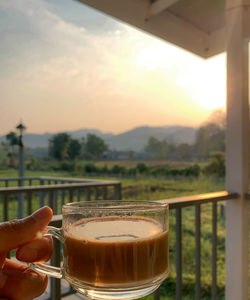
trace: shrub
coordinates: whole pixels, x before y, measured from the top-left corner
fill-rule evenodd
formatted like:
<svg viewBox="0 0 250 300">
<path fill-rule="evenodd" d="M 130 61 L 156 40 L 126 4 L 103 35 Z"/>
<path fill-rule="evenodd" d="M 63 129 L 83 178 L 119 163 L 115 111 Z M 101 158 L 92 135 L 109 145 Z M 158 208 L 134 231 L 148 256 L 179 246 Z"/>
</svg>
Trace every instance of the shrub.
<svg viewBox="0 0 250 300">
<path fill-rule="evenodd" d="M 141 162 L 136 165 L 136 169 L 138 172 L 140 174 L 148 172 L 148 168 L 149 169 L 147 165 L 145 163 Z"/>
<path fill-rule="evenodd" d="M 127 169 L 123 166 L 117 165 L 117 164 L 112 167 L 110 172 L 113 174 L 125 174 L 127 173 Z"/>
<path fill-rule="evenodd" d="M 97 167 L 92 163 L 86 163 L 84 166 L 84 172 L 87 173 L 97 173 Z"/>
<path fill-rule="evenodd" d="M 60 170 L 65 171 L 71 172 L 75 171 L 75 163 L 71 161 L 64 161 L 60 163 L 59 168 Z"/>
<path fill-rule="evenodd" d="M 211 159 L 209 163 L 203 168 L 203 173 L 206 175 L 211 176 L 211 175 L 215 176 L 224 177 L 225 175 L 225 156 L 223 152 L 214 152 L 210 154 Z"/>
</svg>

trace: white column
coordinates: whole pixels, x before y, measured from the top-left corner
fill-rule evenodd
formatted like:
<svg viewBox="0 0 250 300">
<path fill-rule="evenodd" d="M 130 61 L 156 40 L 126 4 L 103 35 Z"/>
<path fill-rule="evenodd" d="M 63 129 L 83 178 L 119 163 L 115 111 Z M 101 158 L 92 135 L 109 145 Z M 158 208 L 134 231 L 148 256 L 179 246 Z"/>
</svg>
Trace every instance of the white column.
<svg viewBox="0 0 250 300">
<path fill-rule="evenodd" d="M 248 159 L 249 154 L 248 147 L 249 125 L 249 105 L 248 92 L 249 82 L 248 67 L 249 63 L 248 54 L 248 43 L 246 31 L 245 29 L 249 21 L 248 8 L 242 6 L 241 0 L 234 1 L 227 0 L 226 22 L 227 26 L 227 121 L 226 144 L 226 187 L 229 192 L 236 192 L 240 195 L 239 199 L 228 201 L 226 205 L 226 300 L 248 300 L 248 228 L 247 201 L 245 195 L 248 191 L 249 182 L 248 177 L 248 170 L 249 166 Z"/>
</svg>

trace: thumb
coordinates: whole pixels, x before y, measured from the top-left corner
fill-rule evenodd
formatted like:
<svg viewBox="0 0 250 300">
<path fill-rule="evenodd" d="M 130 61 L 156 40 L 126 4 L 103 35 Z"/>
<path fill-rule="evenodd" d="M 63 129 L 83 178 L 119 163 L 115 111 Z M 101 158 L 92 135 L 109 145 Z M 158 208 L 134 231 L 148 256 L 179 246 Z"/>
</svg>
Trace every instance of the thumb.
<svg viewBox="0 0 250 300">
<path fill-rule="evenodd" d="M 33 239 L 38 231 L 42 231 L 46 225 L 47 225 L 51 219 L 53 214 L 51 209 L 46 206 L 41 208 L 32 214 L 32 215 L 20 220 L 14 220 L 6 222 L 0 224 L 0 252 L 6 252 L 19 247 L 21 245 Z"/>
</svg>

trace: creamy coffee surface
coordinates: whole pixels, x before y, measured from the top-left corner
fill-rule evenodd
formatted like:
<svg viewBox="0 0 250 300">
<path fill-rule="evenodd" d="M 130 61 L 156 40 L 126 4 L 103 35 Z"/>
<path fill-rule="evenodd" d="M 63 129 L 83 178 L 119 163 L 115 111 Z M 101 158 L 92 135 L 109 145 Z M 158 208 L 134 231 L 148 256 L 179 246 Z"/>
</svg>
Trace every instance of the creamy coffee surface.
<svg viewBox="0 0 250 300">
<path fill-rule="evenodd" d="M 138 285 L 146 283 L 166 275 L 168 271 L 168 231 L 163 231 L 161 225 L 156 221 L 149 218 L 148 217 L 110 217 L 83 219 L 73 224 L 65 231 L 64 252 L 64 269 L 66 275 L 94 286 L 106 287 L 135 285 L 136 281 Z"/>
<path fill-rule="evenodd" d="M 161 225 L 155 222 L 150 221 L 147 219 L 139 219 L 134 217 L 126 218 L 122 217 L 116 219 L 107 217 L 107 218 L 94 219 L 87 222 L 83 222 L 71 227 L 68 234 L 75 238 L 84 239 L 99 240 L 108 241 L 108 240 L 117 242 L 131 239 L 142 238 L 147 238 L 160 233 L 162 230 Z"/>
</svg>

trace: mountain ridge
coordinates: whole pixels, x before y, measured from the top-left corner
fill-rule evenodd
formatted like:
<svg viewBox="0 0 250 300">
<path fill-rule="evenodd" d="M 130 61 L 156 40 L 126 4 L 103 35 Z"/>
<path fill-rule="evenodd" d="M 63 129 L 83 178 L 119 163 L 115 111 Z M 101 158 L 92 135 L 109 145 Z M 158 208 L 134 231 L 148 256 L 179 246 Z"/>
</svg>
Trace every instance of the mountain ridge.
<svg viewBox="0 0 250 300">
<path fill-rule="evenodd" d="M 154 127 L 145 125 L 145 126 L 136 127 L 118 134 L 114 134 L 109 132 L 103 132 L 97 129 L 88 129 L 84 128 L 75 130 L 65 131 L 73 137 L 71 138 L 80 139 L 86 137 L 88 133 L 94 134 L 102 138 L 109 147 L 110 150 L 115 150 L 119 151 L 126 150 L 138 151 L 142 151 L 146 145 L 150 136 L 152 136 L 160 140 L 166 139 L 169 143 L 179 144 L 177 143 L 185 143 L 190 144 L 194 143 L 197 128 L 188 126 L 174 125 L 158 126 Z M 60 133 L 49 133 L 47 132 L 42 134 L 30 133 L 24 134 L 24 141 L 25 145 L 29 148 L 47 148 L 49 139 L 54 135 Z M 0 142 L 5 141 L 5 135 L 0 137 Z"/>
</svg>

